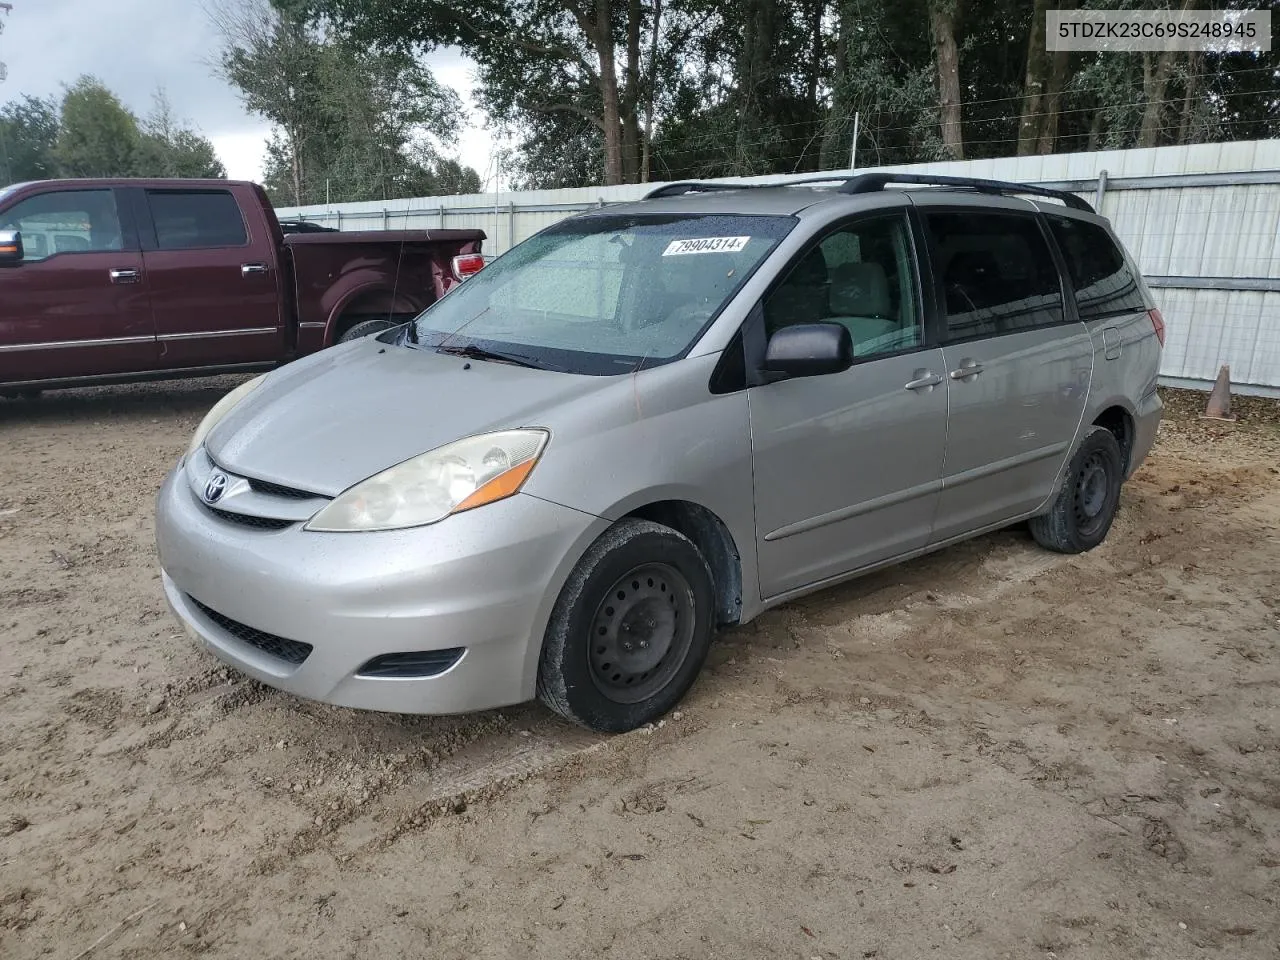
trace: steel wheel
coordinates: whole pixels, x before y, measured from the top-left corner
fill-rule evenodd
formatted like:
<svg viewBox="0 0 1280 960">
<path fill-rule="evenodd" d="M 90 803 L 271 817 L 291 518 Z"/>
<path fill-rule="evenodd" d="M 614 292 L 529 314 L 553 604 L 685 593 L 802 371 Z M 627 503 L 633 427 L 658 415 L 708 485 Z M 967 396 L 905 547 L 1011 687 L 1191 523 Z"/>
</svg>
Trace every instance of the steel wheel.
<svg viewBox="0 0 1280 960">
<path fill-rule="evenodd" d="M 665 686 L 683 663 L 692 644 L 695 624 L 693 591 L 685 577 L 671 565 L 654 563 L 638 566 L 615 582 L 597 608 L 591 620 L 589 657 L 591 678 L 602 695 L 617 703 L 635 703 L 646 699 Z"/>
<path fill-rule="evenodd" d="M 1101 453 L 1095 451 L 1082 464 L 1077 475 L 1073 504 L 1077 528 L 1081 536 L 1088 538 L 1093 536 L 1108 518 L 1107 506 L 1110 492 L 1110 481 L 1106 463 Z"/>
</svg>

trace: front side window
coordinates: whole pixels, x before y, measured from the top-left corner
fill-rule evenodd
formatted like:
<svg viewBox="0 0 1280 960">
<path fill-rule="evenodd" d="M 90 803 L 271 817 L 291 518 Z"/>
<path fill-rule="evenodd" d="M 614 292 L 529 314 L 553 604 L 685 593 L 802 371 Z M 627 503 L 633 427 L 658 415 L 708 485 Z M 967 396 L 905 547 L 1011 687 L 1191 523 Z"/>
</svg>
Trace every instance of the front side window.
<svg viewBox="0 0 1280 960">
<path fill-rule="evenodd" d="M 1115 242 L 1102 226 L 1071 218 L 1048 216 L 1050 229 L 1066 261 L 1080 318 L 1087 321 L 1124 313 L 1145 311 L 1147 307 L 1136 277 Z"/>
<path fill-rule="evenodd" d="M 796 223 L 791 217 L 695 215 L 599 215 L 566 220 L 516 246 L 433 305 L 410 325 L 403 340 L 407 345 L 448 350 L 474 348 L 507 355 L 533 365 L 592 375 L 616 374 L 675 360 L 687 351 L 755 269 Z"/>
<path fill-rule="evenodd" d="M 918 347 L 922 342 L 922 328 L 916 293 L 916 282 L 907 222 L 902 215 L 862 220 L 833 232 L 804 254 L 783 281 L 767 296 L 764 308 L 767 335 L 784 326 L 801 323 L 834 322 L 849 328 L 856 357 L 873 356 Z"/>
<path fill-rule="evenodd" d="M 1036 218 L 1027 215 L 967 212 L 932 212 L 925 217 L 933 240 L 935 273 L 941 278 L 945 300 L 947 340 L 952 341 L 1005 334 L 1061 323 L 1064 317 L 1061 284 L 1053 258 Z"/>
<path fill-rule="evenodd" d="M 245 246 L 248 242 L 246 228 L 237 202 L 231 192 L 220 190 L 196 191 L 153 191 L 147 192 L 159 250 L 171 250 Z"/>
<path fill-rule="evenodd" d="M 21 231 L 25 261 L 42 260 L 57 253 L 120 251 L 125 246 L 113 190 L 78 190 L 43 193 L 26 199 L 0 214 L 0 229 Z"/>
</svg>

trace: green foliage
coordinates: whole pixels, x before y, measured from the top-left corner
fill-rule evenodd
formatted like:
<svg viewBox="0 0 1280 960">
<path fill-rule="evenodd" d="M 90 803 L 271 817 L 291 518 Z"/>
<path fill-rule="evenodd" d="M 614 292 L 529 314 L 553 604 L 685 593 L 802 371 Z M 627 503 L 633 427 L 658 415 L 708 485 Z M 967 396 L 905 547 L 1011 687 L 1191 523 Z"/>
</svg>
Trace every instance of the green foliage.
<svg viewBox="0 0 1280 960">
<path fill-rule="evenodd" d="M 67 90 L 61 106 L 61 123 L 55 150 L 60 175 L 71 177 L 107 177 L 127 175 L 134 171 L 140 136 L 137 120 L 109 90 L 96 78 L 84 75 Z"/>
<path fill-rule="evenodd" d="M 456 93 L 440 85 L 422 61 L 401 49 L 370 50 L 336 42 L 323 26 L 306 21 L 295 4 L 281 3 L 274 8 L 259 0 L 246 0 L 215 18 L 225 42 L 220 72 L 241 91 L 246 107 L 273 123 L 275 130 L 268 145 L 264 183 L 275 201 L 290 204 L 384 199 L 450 189 L 479 189 L 479 175 L 446 159 L 443 152 L 454 145 L 464 112 Z"/>
<path fill-rule="evenodd" d="M 25 95 L 0 108 L 0 185 L 31 180 L 45 179 L 55 176 L 57 172 L 55 149 L 59 127 L 58 104 L 52 100 Z"/>
<path fill-rule="evenodd" d="M 162 91 L 157 93 L 154 111 L 142 124 L 97 78 L 84 76 L 68 88 L 60 105 L 52 100 L 25 96 L 0 108 L 0 185 L 27 180 L 61 177 L 226 177 L 226 173 L 210 141 L 175 120 L 170 106 Z"/>
</svg>

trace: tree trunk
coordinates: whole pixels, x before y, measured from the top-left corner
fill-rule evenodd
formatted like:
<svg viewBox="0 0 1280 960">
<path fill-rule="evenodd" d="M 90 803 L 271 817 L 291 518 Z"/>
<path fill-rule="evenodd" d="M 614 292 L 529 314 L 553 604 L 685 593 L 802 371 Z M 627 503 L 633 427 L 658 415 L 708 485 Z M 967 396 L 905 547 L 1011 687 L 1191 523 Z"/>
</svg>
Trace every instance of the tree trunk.
<svg viewBox="0 0 1280 960">
<path fill-rule="evenodd" d="M 624 87 L 621 99 L 621 126 L 624 182 L 631 183 L 640 182 L 640 135 L 638 117 L 640 90 L 640 45 L 642 13 L 640 0 L 627 0 L 627 42 Z"/>
<path fill-rule="evenodd" d="M 1036 152 L 1042 155 L 1054 153 L 1060 118 L 1060 108 L 1063 88 L 1065 84 L 1069 65 L 1070 52 L 1066 51 L 1055 51 L 1051 65 L 1048 88 L 1042 100 L 1042 118 Z"/>
<path fill-rule="evenodd" d="M 1168 82 L 1176 60 L 1177 52 L 1167 50 L 1160 53 L 1152 66 L 1151 54 L 1143 54 L 1143 79 L 1145 104 L 1138 142 L 1139 147 L 1153 147 L 1159 145 L 1164 99 Z M 1180 11 L 1185 12 L 1195 7 L 1195 0 L 1183 0 Z"/>
<path fill-rule="evenodd" d="M 595 0 L 595 20 L 591 26 L 591 40 L 596 50 L 599 64 L 598 82 L 603 105 L 602 122 L 605 145 L 605 185 L 616 185 L 624 182 L 623 152 L 621 122 L 621 108 L 615 63 L 615 50 L 611 26 L 611 0 Z"/>
<path fill-rule="evenodd" d="M 951 158 L 957 160 L 964 160 L 960 74 L 958 50 L 955 35 L 955 9 L 954 0 L 930 0 L 930 16 L 939 82 L 939 102 L 941 118 L 941 134 L 944 145 Z"/>
<path fill-rule="evenodd" d="M 1087 144 L 1087 150 L 1091 152 L 1098 149 L 1105 116 L 1105 112 L 1102 108 L 1102 104 L 1098 104 L 1095 109 L 1090 126 Z"/>
<path fill-rule="evenodd" d="M 1036 150 L 1044 128 L 1045 115 L 1044 106 L 1049 83 L 1050 56 L 1046 49 L 1046 15 L 1050 0 L 1035 0 L 1027 49 L 1023 106 L 1019 125 L 1017 151 L 1018 156 L 1030 155 Z"/>
<path fill-rule="evenodd" d="M 852 4 L 845 2 L 839 5 L 834 71 L 832 86 L 832 106 L 827 122 L 820 159 L 820 166 L 825 169 L 843 169 L 850 146 L 848 138 L 851 134 L 852 112 L 847 90 L 849 36 L 854 28 L 855 19 Z"/>
<path fill-rule="evenodd" d="M 821 106 L 819 102 L 819 86 L 822 79 L 824 48 L 823 20 L 828 0 L 809 0 L 812 4 L 809 23 L 810 59 L 806 81 L 806 106 L 812 121 L 806 132 L 810 134 L 803 153 L 796 159 L 796 169 L 820 169 L 821 144 L 819 138 L 823 121 Z M 815 143 L 818 148 L 814 164 L 806 164 L 806 157 Z"/>
<path fill-rule="evenodd" d="M 662 11 L 662 0 L 654 0 L 654 6 L 648 75 L 644 132 L 642 145 L 641 182 L 650 182 L 651 147 L 656 97 L 656 73 Z"/>
<path fill-rule="evenodd" d="M 1200 52 L 1189 52 L 1188 58 L 1181 118 L 1177 140 L 1178 144 L 1186 144 L 1190 141 L 1194 130 L 1195 94 L 1198 86 L 1197 79 L 1197 74 L 1201 67 L 1203 56 Z"/>
<path fill-rule="evenodd" d="M 771 74 L 778 14 L 778 0 L 745 0 L 744 32 L 738 67 L 739 95 L 735 149 L 731 172 L 736 175 L 755 173 L 756 161 L 763 151 L 761 122 L 765 113 L 764 104 L 772 104 L 776 91 Z"/>
</svg>

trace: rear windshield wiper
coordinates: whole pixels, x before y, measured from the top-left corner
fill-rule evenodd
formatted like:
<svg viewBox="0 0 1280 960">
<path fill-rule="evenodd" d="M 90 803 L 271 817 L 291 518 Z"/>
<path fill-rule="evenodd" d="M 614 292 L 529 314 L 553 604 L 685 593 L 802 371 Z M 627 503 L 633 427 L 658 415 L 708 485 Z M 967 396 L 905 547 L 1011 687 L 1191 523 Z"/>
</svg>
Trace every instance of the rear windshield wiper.
<svg viewBox="0 0 1280 960">
<path fill-rule="evenodd" d="M 473 359 L 506 363 L 533 369 L 548 369 L 548 367 L 525 356 L 494 351 L 472 344 L 468 344 L 464 346 L 442 345 L 435 347 L 437 352 Z"/>
</svg>

